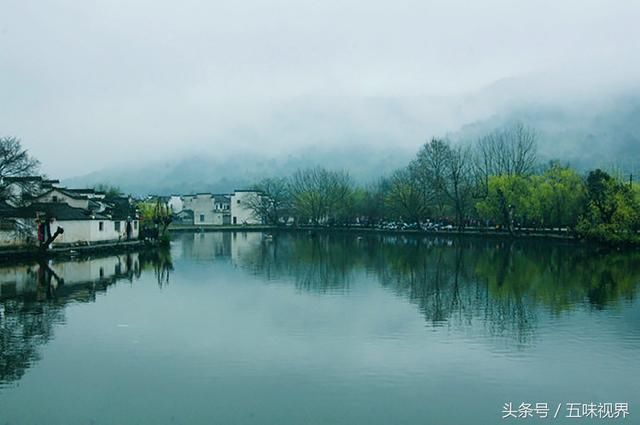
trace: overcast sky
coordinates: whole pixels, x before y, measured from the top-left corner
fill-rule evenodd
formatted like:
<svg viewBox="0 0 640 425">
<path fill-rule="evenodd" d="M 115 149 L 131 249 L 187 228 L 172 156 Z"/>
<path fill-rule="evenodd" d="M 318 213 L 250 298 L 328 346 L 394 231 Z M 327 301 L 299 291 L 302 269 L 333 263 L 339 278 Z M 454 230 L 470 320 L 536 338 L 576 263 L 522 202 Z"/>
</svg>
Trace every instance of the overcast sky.
<svg viewBox="0 0 640 425">
<path fill-rule="evenodd" d="M 234 135 L 263 135 L 255 145 L 256 150 L 293 148 L 306 142 L 279 137 L 277 132 L 262 131 L 262 127 L 277 127 L 282 111 L 304 105 L 305 99 L 330 99 L 434 95 L 447 96 L 473 92 L 503 78 L 558 71 L 583 78 L 626 79 L 640 69 L 640 2 L 632 0 L 574 1 L 397 1 L 294 0 L 246 1 L 70 0 L 52 1 L 0 0 L 0 135 L 15 135 L 43 164 L 43 171 L 55 177 L 65 177 L 106 167 L 127 159 L 137 160 L 192 150 L 218 152 L 250 147 L 254 141 Z"/>
</svg>

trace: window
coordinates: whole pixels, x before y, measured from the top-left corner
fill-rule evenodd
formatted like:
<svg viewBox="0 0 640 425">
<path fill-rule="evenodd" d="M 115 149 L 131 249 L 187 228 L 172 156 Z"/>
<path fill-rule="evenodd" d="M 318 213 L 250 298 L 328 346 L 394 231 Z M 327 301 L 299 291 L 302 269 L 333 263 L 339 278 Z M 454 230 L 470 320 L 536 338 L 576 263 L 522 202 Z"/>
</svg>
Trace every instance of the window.
<svg viewBox="0 0 640 425">
<path fill-rule="evenodd" d="M 237 224 L 237 218 L 235 215 L 233 218 L 233 224 Z"/>
<path fill-rule="evenodd" d="M 237 204 L 240 204 L 240 199 L 238 199 L 237 202 Z"/>
<path fill-rule="evenodd" d="M 139 222 L 135 221 L 133 223 L 133 227 L 136 231 L 137 229 L 138 223 Z"/>
<path fill-rule="evenodd" d="M 52 202 L 58 202 L 58 197 L 55 195 L 53 195 L 52 198 Z"/>
<path fill-rule="evenodd" d="M 200 214 L 200 222 L 204 222 L 205 218 L 204 214 Z"/>
<path fill-rule="evenodd" d="M 119 221 L 115 221 L 114 224 L 114 229 L 116 232 L 120 232 L 121 228 L 121 222 Z"/>
<path fill-rule="evenodd" d="M 100 221 L 99 224 L 99 231 L 103 231 L 104 229 L 104 222 Z"/>
</svg>

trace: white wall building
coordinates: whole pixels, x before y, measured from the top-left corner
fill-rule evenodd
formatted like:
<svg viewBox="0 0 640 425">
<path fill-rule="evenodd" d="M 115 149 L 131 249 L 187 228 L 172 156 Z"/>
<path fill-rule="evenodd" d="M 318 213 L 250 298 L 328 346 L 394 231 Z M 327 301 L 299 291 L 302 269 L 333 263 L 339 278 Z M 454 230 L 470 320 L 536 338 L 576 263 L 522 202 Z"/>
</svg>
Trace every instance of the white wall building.
<svg viewBox="0 0 640 425">
<path fill-rule="evenodd" d="M 250 206 L 250 199 L 260 196 L 259 192 L 248 190 L 235 190 L 233 194 L 230 197 L 230 202 L 231 224 L 262 224 L 261 218 L 256 216 L 253 209 Z"/>
<path fill-rule="evenodd" d="M 183 198 L 179 195 L 171 195 L 169 200 L 167 204 L 170 209 L 171 209 L 172 213 L 176 214 L 182 212 L 184 208 L 184 203 Z"/>
</svg>

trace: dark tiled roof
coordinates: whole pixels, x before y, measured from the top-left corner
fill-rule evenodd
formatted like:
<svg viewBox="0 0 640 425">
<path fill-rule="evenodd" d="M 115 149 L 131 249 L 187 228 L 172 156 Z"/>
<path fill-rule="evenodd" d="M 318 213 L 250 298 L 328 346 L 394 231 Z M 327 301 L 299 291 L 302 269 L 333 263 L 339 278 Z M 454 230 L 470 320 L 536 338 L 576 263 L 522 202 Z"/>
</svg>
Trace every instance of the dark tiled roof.
<svg viewBox="0 0 640 425">
<path fill-rule="evenodd" d="M 214 197 L 216 203 L 230 203 L 230 195 L 219 195 L 215 194 Z"/>
<path fill-rule="evenodd" d="M 54 191 L 56 191 L 65 195 L 73 199 L 85 200 L 89 198 L 86 196 L 76 194 L 78 193 L 69 192 L 68 190 L 59 188 L 53 188 L 41 194 L 34 197 L 34 199 L 37 199 L 45 196 L 49 194 Z"/>
<path fill-rule="evenodd" d="M 6 218 L 11 217 L 15 217 L 16 212 L 17 214 L 18 209 L 12 206 L 5 201 L 0 201 L 0 217 Z"/>
<path fill-rule="evenodd" d="M 37 181 L 41 181 L 43 180 L 41 176 L 15 176 L 11 177 L 3 177 L 4 182 L 20 182 Z"/>
<path fill-rule="evenodd" d="M 135 219 L 136 215 L 136 209 L 134 205 L 132 205 L 128 197 L 116 197 L 108 200 L 107 202 L 110 206 L 109 210 L 112 216 L 112 220 L 125 220 L 129 218 Z"/>
<path fill-rule="evenodd" d="M 97 193 L 102 193 L 100 192 L 96 192 L 95 189 L 73 189 L 66 188 L 62 189 L 58 189 L 68 192 L 75 193 L 88 193 L 92 194 Z"/>
<path fill-rule="evenodd" d="M 108 219 L 104 214 L 92 214 L 91 211 L 80 208 L 75 208 L 63 203 L 34 203 L 26 207 L 19 209 L 19 217 L 26 218 L 34 218 L 39 214 L 45 214 L 46 216 L 54 218 L 59 221 L 74 220 Z"/>
</svg>

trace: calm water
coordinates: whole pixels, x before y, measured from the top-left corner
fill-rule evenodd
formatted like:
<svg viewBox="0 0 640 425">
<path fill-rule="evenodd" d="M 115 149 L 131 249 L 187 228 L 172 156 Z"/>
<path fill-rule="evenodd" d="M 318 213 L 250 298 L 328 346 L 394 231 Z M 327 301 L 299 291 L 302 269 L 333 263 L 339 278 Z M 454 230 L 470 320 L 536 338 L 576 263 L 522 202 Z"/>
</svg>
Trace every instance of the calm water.
<svg viewBox="0 0 640 425">
<path fill-rule="evenodd" d="M 640 424 L 640 300 L 640 253 L 604 253 L 549 243 L 534 244 L 471 240 L 342 235 L 316 237 L 286 234 L 266 238 L 260 233 L 177 234 L 169 252 L 143 253 L 41 264 L 5 265 L 0 271 L 0 424 L 279 424 L 405 424 L 612 423 Z M 610 421 L 564 418 L 570 403 L 628 402 L 629 417 Z M 562 402 L 558 419 L 502 419 L 505 403 L 548 403 L 551 417 Z"/>
</svg>

